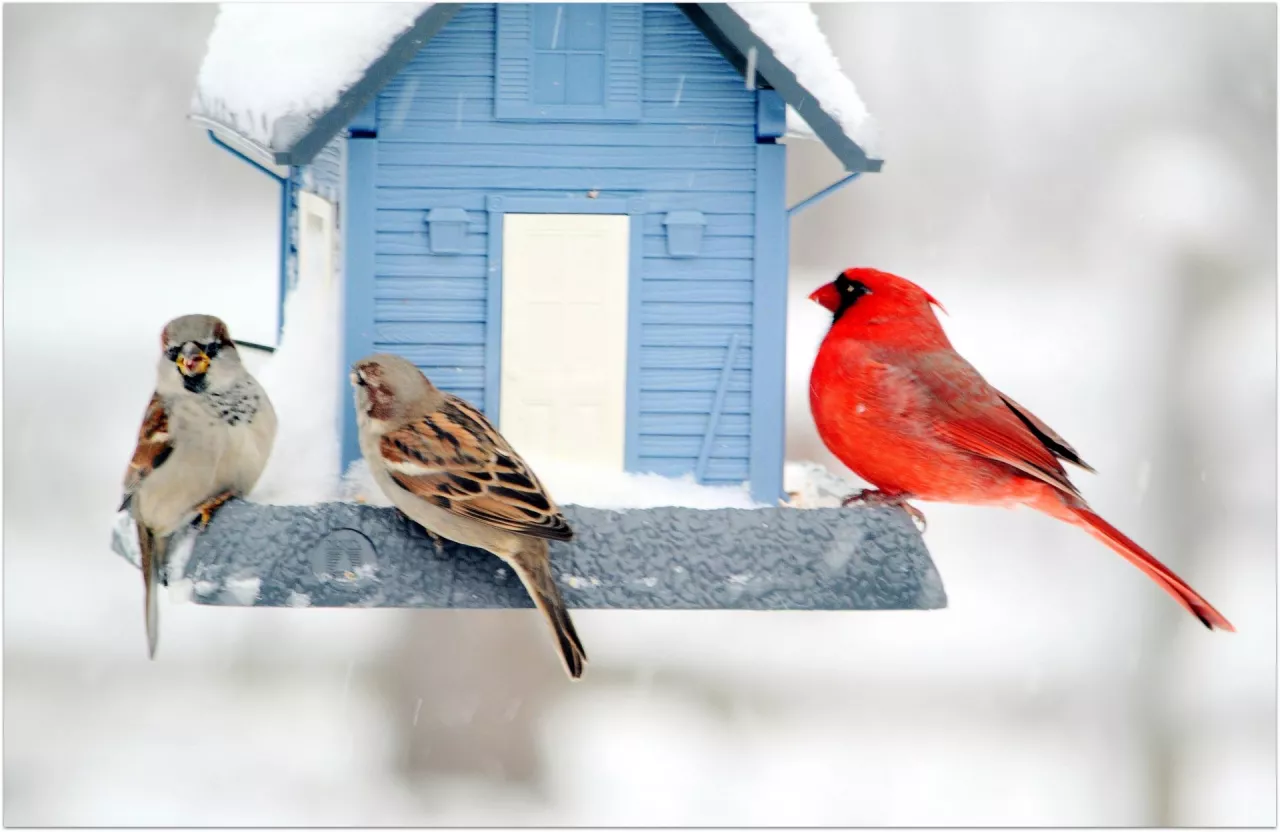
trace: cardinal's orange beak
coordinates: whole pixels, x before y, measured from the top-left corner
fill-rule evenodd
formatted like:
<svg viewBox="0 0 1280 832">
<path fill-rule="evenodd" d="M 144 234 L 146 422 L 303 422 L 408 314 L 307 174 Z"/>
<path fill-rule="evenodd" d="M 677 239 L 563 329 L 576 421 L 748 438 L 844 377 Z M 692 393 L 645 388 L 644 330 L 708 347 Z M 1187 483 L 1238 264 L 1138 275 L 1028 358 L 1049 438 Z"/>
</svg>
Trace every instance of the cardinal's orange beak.
<svg viewBox="0 0 1280 832">
<path fill-rule="evenodd" d="M 809 299 L 817 303 L 834 314 L 839 305 L 839 293 L 833 281 L 819 288 L 809 295 Z"/>
</svg>

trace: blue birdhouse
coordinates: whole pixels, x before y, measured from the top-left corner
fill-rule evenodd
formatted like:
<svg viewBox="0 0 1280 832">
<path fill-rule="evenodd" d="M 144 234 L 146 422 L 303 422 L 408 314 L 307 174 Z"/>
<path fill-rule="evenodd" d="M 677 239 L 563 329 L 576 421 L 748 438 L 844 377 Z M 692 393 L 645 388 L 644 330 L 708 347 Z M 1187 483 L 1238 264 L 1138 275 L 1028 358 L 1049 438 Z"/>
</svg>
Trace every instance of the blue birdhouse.
<svg viewBox="0 0 1280 832">
<path fill-rule="evenodd" d="M 755 499 L 772 504 L 782 495 L 788 236 L 785 136 L 803 132 L 824 142 L 852 177 L 881 168 L 861 136 L 864 111 L 806 4 L 467 3 L 312 6 L 230 4 L 221 9 L 200 75 L 194 118 L 263 162 L 284 167 L 282 286 L 307 278 L 308 262 L 341 276 L 344 366 L 374 351 L 395 352 L 412 360 L 436 385 L 481 407 L 521 453 L 721 484 L 749 482 Z M 353 412 L 343 412 L 343 463 L 359 459 Z M 280 73 L 284 65 L 323 67 L 324 72 Z"/>
<path fill-rule="evenodd" d="M 782 507 L 789 217 L 882 163 L 870 154 L 868 116 L 806 3 L 421 3 L 231 4 L 221 6 L 201 69 L 192 114 L 216 143 L 281 183 L 281 292 L 299 303 L 304 358 L 341 343 L 332 391 L 345 386 L 350 364 L 376 350 L 407 357 L 437 385 L 481 408 L 522 456 L 588 470 L 590 487 L 624 471 L 691 476 L 755 507 L 711 509 L 657 503 L 625 513 L 557 497 L 578 536 L 551 545 L 568 607 L 633 609 L 933 609 L 946 606 L 945 592 L 918 532 L 902 510 L 843 508 L 820 478 Z M 318 505 L 265 505 L 233 500 L 195 540 L 172 576 L 196 603 L 217 605 L 499 608 L 532 604 L 520 581 L 485 552 L 449 543 L 436 552 L 415 524 L 393 509 L 361 504 L 359 496 Z M 819 139 L 846 168 L 841 180 L 787 208 L 785 140 Z M 333 395 L 332 420 L 315 443 L 316 453 L 339 443 L 342 467 L 360 458 L 350 397 Z M 132 522 L 122 514 L 112 538 L 115 551 L 139 563 Z"/>
</svg>

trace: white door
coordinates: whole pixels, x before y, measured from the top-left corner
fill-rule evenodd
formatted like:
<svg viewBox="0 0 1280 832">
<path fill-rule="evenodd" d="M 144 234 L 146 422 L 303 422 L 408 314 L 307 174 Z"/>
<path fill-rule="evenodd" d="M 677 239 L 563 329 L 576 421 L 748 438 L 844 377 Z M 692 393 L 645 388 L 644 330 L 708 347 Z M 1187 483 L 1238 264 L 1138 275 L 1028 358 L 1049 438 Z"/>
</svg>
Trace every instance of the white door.
<svg viewBox="0 0 1280 832">
<path fill-rule="evenodd" d="M 297 193 L 299 226 L 298 241 L 298 281 L 321 280 L 327 287 L 333 281 L 333 259 L 335 235 L 334 204 L 310 192 L 301 191 Z"/>
<path fill-rule="evenodd" d="M 499 428 L 514 448 L 532 463 L 541 458 L 622 470 L 624 464 L 629 223 L 627 215 L 509 214 L 504 217 L 503 242 L 501 382 Z"/>
</svg>

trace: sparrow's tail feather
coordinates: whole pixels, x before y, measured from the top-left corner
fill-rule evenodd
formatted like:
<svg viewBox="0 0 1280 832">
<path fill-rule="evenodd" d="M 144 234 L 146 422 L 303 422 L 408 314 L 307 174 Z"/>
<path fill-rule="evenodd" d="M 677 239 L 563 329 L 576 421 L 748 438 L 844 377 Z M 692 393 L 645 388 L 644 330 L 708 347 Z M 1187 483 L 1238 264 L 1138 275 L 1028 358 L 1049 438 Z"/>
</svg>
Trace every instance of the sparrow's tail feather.
<svg viewBox="0 0 1280 832">
<path fill-rule="evenodd" d="M 142 571 L 144 580 L 145 619 L 149 659 L 154 659 L 159 637 L 158 604 L 158 595 L 161 569 L 165 552 L 166 538 L 157 538 L 151 530 L 139 522 L 137 526 Z"/>
<path fill-rule="evenodd" d="M 1084 528 L 1146 574 L 1209 629 L 1221 629 L 1232 633 L 1235 629 L 1228 620 L 1174 572 L 1105 520 L 1086 507 L 1077 505 L 1066 505 L 1067 511 L 1061 515 L 1065 519 Z"/>
<path fill-rule="evenodd" d="M 525 549 L 509 560 L 537 607 L 549 624 L 565 669 L 572 679 L 579 679 L 583 674 L 587 660 L 586 652 L 579 638 L 554 579 L 549 559 L 547 541 L 538 540 L 529 542 Z"/>
</svg>

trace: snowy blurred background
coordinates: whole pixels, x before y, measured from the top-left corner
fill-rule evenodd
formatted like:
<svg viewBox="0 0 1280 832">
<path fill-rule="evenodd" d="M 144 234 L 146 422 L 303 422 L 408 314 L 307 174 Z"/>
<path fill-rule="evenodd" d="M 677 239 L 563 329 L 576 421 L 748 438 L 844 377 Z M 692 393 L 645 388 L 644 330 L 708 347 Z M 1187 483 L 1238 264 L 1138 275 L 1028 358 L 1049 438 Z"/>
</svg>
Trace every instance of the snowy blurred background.
<svg viewBox="0 0 1280 832">
<path fill-rule="evenodd" d="M 930 506 L 928 538 L 952 604 L 940 613 L 808 614 L 579 612 L 575 617 L 594 662 L 583 684 L 567 684 L 529 613 L 222 609 L 166 604 L 159 660 L 145 660 L 138 573 L 106 547 L 121 474 L 152 383 L 155 337 L 168 316 L 198 310 L 222 315 L 240 338 L 273 340 L 277 186 L 215 147 L 184 116 L 214 9 L 203 5 L 4 5 L 4 785 L 6 825 L 428 824 L 1271 825 L 1276 824 L 1276 10 L 1274 5 L 869 4 L 817 6 L 833 46 L 883 128 L 886 164 L 793 222 L 788 457 L 828 462 L 806 410 L 807 369 L 829 317 L 803 295 L 848 265 L 877 265 L 922 282 L 952 313 L 944 322 L 958 348 L 990 378 L 1065 434 L 1100 473 L 1077 478 L 1093 505 L 1170 564 L 1236 623 L 1238 635 L 1208 633 L 1136 571 L 1082 533 L 1027 512 Z M 791 142 L 789 192 L 793 203 L 841 175 L 821 144 Z"/>
</svg>

